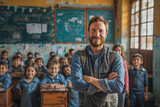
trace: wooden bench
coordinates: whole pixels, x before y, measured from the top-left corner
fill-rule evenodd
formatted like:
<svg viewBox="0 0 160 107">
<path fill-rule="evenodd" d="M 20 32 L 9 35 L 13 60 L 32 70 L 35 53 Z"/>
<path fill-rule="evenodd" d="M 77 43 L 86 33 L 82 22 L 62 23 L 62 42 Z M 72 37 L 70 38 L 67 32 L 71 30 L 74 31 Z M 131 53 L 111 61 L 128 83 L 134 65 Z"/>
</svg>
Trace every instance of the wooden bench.
<svg viewBox="0 0 160 107">
<path fill-rule="evenodd" d="M 13 86 L 12 86 L 8 89 L 2 89 L 1 87 L 0 92 L 0 107 L 12 107 L 13 103 L 12 92 Z"/>
<path fill-rule="evenodd" d="M 41 107 L 67 107 L 67 93 L 68 89 L 61 89 L 63 90 L 59 89 L 61 90 L 47 89 L 41 89 L 40 93 L 41 91 Z"/>
</svg>

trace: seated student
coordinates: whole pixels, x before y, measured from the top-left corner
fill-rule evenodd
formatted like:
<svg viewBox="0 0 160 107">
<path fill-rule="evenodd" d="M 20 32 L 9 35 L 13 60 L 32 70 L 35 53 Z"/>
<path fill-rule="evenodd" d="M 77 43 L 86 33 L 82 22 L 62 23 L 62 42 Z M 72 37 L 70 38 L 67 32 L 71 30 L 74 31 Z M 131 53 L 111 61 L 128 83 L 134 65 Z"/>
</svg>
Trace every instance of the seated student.
<svg viewBox="0 0 160 107">
<path fill-rule="evenodd" d="M 54 55 L 50 57 L 47 62 L 47 65 L 46 65 L 48 69 L 48 64 L 53 61 L 55 61 L 59 62 L 59 57 L 56 55 Z"/>
<path fill-rule="evenodd" d="M 64 56 L 68 59 L 68 63 L 71 64 L 71 58 L 72 56 L 68 53 L 67 52 Z"/>
<path fill-rule="evenodd" d="M 27 64 L 35 63 L 35 61 L 33 57 L 29 57 L 27 61 Z"/>
<path fill-rule="evenodd" d="M 69 53 L 71 56 L 72 57 L 75 52 L 75 50 L 71 48 L 70 50 L 69 48 Z"/>
<path fill-rule="evenodd" d="M 40 58 L 40 53 L 36 52 L 34 55 L 36 61 L 37 58 Z"/>
<path fill-rule="evenodd" d="M 38 76 L 43 76 L 45 74 L 43 73 L 48 73 L 49 72 L 46 66 L 44 66 L 44 62 L 42 58 L 37 58 L 36 61 L 37 66 L 38 64 L 37 73 L 38 71 Z"/>
<path fill-rule="evenodd" d="M 37 65 L 33 63 L 30 64 L 29 63 L 26 67 L 25 72 L 25 77 L 21 79 L 18 83 L 16 87 L 17 88 L 19 89 L 19 93 L 21 96 L 21 107 L 39 107 L 37 92 L 39 91 L 39 82 L 40 82 L 38 78 L 36 77 L 35 77 L 37 72 L 36 69 L 37 69 Z"/>
<path fill-rule="evenodd" d="M 8 64 L 6 62 L 2 61 L 0 61 L 0 88 L 3 88 L 8 89 L 10 87 L 11 83 L 11 76 L 7 73 L 8 69 Z"/>
<path fill-rule="evenodd" d="M 23 67 L 24 64 L 21 52 L 17 52 L 15 55 L 20 57 L 21 59 L 21 64 Z"/>
<path fill-rule="evenodd" d="M 18 56 L 13 56 L 12 61 L 12 65 L 10 66 L 8 71 L 12 77 L 20 76 L 24 74 L 24 69 L 22 65 L 21 64 L 21 58 Z"/>
<path fill-rule="evenodd" d="M 56 54 L 54 53 L 56 52 L 50 52 L 49 57 L 50 57 Z"/>
<path fill-rule="evenodd" d="M 134 54 L 132 58 L 132 61 L 133 67 L 128 70 L 129 76 L 129 90 L 130 88 L 129 93 L 130 103 L 130 107 L 144 107 L 144 101 L 146 102 L 148 99 L 148 85 L 147 70 L 143 68 L 142 63 L 143 65 L 143 57 L 142 55 L 137 53 L 138 54 Z"/>
<path fill-rule="evenodd" d="M 49 75 L 44 76 L 44 77 L 40 84 L 41 85 L 40 88 L 43 89 L 60 89 L 68 87 L 67 86 L 67 82 L 65 80 L 64 76 L 58 73 L 60 69 L 60 65 L 59 62 L 53 61 L 55 62 L 50 62 L 48 66 L 49 73 L 47 74 Z"/>
<path fill-rule="evenodd" d="M 0 61 L 5 61 L 8 65 L 9 66 L 10 61 L 8 59 L 8 51 L 4 50 L 1 52 L 1 57 Z"/>
<path fill-rule="evenodd" d="M 62 73 L 62 67 L 65 65 L 69 64 L 68 61 L 68 59 L 67 58 L 62 56 L 62 58 L 61 56 L 59 61 L 60 63 L 60 69 L 59 73 Z"/>
<path fill-rule="evenodd" d="M 32 52 L 28 52 L 27 55 L 27 59 L 24 64 L 27 65 L 27 62 L 28 58 L 33 57 L 33 53 Z"/>
<path fill-rule="evenodd" d="M 71 76 L 71 69 L 70 65 L 64 65 L 62 68 L 62 73 L 64 76 L 66 80 L 68 89 L 67 100 L 68 107 L 79 107 L 79 97 L 78 92 L 72 89 Z"/>
</svg>

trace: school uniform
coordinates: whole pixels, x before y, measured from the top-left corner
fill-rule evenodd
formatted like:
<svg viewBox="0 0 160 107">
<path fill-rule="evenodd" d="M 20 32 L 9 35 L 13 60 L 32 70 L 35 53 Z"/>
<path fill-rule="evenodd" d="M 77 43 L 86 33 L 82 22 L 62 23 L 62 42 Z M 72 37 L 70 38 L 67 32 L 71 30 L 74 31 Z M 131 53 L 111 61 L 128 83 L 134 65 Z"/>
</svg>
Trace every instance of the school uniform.
<svg viewBox="0 0 160 107">
<path fill-rule="evenodd" d="M 67 103 L 68 107 L 79 107 L 79 97 L 78 92 L 73 89 L 69 88 L 68 87 L 67 101 Z M 69 76 L 66 78 L 66 82 L 71 82 L 71 76 Z"/>
<path fill-rule="evenodd" d="M 64 76 L 60 74 L 57 73 L 56 77 L 54 78 L 52 78 L 50 73 L 47 73 L 44 77 L 42 81 L 41 80 L 40 85 L 48 84 L 59 83 L 64 84 L 65 88 L 67 87 L 67 82 L 65 80 Z"/>
<path fill-rule="evenodd" d="M 144 93 L 145 87 L 148 87 L 148 83 L 147 72 L 141 65 L 140 70 L 137 70 L 137 69 L 133 67 L 134 68 L 129 69 L 129 85 L 130 83 L 129 87 L 130 91 L 129 90 L 130 94 L 129 93 L 130 101 L 130 107 L 144 107 Z"/>
<path fill-rule="evenodd" d="M 21 65 L 18 66 L 18 68 L 15 68 L 13 64 L 12 66 L 10 66 L 8 70 L 9 74 L 11 72 L 22 72 L 23 75 L 24 72 L 25 71 L 23 66 Z"/>
<path fill-rule="evenodd" d="M 4 83 L 1 85 L 0 84 L 1 88 L 9 89 L 8 88 L 10 87 L 11 83 L 12 79 L 11 81 L 11 76 L 7 73 L 2 74 L 4 75 L 0 75 L 0 82 Z"/>
<path fill-rule="evenodd" d="M 34 80 L 30 83 L 29 84 L 26 80 L 26 78 L 22 78 L 18 83 L 16 87 L 17 88 L 20 90 L 22 90 L 21 106 L 22 107 L 37 107 L 39 106 L 38 103 L 39 105 L 38 100 L 37 94 L 36 92 L 38 91 L 39 87 L 39 82 L 40 82 L 38 78 L 36 77 L 34 77 Z"/>
<path fill-rule="evenodd" d="M 9 65 L 10 62 L 7 58 L 5 62 Z M 1 58 L 0 61 L 3 61 Z"/>
</svg>

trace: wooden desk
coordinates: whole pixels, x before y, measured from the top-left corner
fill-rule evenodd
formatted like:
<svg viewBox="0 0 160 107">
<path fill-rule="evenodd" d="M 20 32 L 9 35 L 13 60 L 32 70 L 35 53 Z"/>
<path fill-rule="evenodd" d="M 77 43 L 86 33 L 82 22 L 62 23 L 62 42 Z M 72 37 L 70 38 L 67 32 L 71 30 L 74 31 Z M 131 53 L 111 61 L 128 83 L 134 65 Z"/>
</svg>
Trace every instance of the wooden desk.
<svg viewBox="0 0 160 107">
<path fill-rule="evenodd" d="M 12 92 L 13 86 L 12 86 L 8 89 L 6 89 L 0 90 L 0 107 L 11 107 L 13 105 Z"/>
<path fill-rule="evenodd" d="M 62 91 L 61 89 L 61 91 L 59 90 L 60 91 L 56 90 L 51 89 L 53 90 L 49 89 L 41 89 L 41 107 L 67 107 L 67 93 L 68 89 L 66 89 Z"/>
</svg>

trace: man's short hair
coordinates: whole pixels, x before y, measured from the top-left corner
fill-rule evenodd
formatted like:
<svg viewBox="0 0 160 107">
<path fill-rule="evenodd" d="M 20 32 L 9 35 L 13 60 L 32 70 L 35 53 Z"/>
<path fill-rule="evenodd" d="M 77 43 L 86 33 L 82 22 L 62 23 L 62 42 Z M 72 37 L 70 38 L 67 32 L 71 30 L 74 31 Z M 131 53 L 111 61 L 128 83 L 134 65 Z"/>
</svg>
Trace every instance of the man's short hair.
<svg viewBox="0 0 160 107">
<path fill-rule="evenodd" d="M 134 57 L 138 57 L 142 59 L 140 60 L 143 60 L 143 56 L 141 54 L 137 53 L 133 55 L 132 60 Z"/>
<path fill-rule="evenodd" d="M 92 20 L 89 21 L 88 32 L 90 29 L 90 25 L 95 22 L 103 22 L 106 28 L 106 32 L 108 32 L 108 23 L 106 19 L 104 19 L 101 15 L 97 15 L 99 16 L 96 16 L 90 19 Z"/>
</svg>

